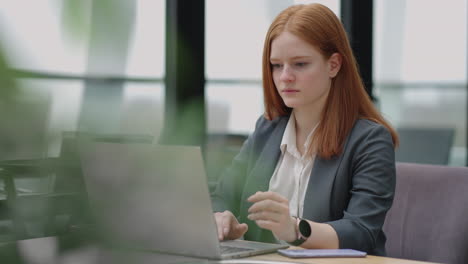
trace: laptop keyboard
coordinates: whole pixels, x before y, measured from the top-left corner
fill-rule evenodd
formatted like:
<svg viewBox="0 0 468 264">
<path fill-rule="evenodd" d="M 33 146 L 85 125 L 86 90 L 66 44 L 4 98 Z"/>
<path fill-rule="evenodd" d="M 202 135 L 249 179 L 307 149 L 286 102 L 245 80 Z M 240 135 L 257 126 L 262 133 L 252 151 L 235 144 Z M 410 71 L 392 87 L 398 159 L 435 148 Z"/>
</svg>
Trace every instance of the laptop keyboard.
<svg viewBox="0 0 468 264">
<path fill-rule="evenodd" d="M 247 251 L 251 251 L 254 249 L 248 248 L 243 248 L 231 246 L 223 245 L 219 248 L 221 248 L 221 254 L 226 254 L 237 253 Z"/>
</svg>

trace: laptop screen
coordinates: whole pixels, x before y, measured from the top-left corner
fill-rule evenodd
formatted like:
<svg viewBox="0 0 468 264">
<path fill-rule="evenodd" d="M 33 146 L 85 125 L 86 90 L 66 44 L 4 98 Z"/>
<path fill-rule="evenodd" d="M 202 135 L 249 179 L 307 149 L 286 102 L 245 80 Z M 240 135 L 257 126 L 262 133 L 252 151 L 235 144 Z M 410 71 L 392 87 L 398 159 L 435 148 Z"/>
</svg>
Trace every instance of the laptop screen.
<svg viewBox="0 0 468 264">
<path fill-rule="evenodd" d="M 84 178 L 92 213 L 95 219 L 99 233 L 108 240 L 127 247 L 196 256 L 213 257 L 219 253 L 216 231 L 201 153 L 199 147 L 159 146 L 142 144 L 88 143 L 80 151 Z"/>
</svg>

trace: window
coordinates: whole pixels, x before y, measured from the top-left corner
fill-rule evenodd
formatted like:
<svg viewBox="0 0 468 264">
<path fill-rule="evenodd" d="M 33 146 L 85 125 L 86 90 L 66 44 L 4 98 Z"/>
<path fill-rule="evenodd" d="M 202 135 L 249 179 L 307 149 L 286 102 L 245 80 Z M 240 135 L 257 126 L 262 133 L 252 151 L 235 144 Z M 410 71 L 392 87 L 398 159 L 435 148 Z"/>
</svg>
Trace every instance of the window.
<svg viewBox="0 0 468 264">
<path fill-rule="evenodd" d="M 32 93 L 40 93 L 47 103 L 48 115 L 46 129 L 52 139 L 47 155 L 58 155 L 62 131 L 74 131 L 78 129 L 80 120 L 88 120 L 81 115 L 89 113 L 83 110 L 81 106 L 96 103 L 96 108 L 107 103 L 114 105 L 113 111 L 100 107 L 98 116 L 103 125 L 110 120 L 117 120 L 120 125 L 114 126 L 115 130 L 102 131 L 112 133 L 150 133 L 156 136 L 160 133 L 157 127 L 162 123 L 164 99 L 163 94 L 165 27 L 165 1 L 142 0 L 136 1 L 112 1 L 111 9 L 105 8 L 109 1 L 94 1 L 90 0 L 76 1 L 48 0 L 28 1 L 7 0 L 0 5 L 0 51 L 8 58 L 9 67 L 28 78 L 20 78 L 18 83 L 23 89 Z M 142 117 L 135 107 L 135 101 L 141 102 L 147 123 L 137 119 Z M 101 98 L 94 100 L 90 97 L 102 94 Z M 113 94 L 108 97 L 104 96 L 106 90 Z"/>
<path fill-rule="evenodd" d="M 261 0 L 255 1 L 243 0 L 239 1 L 217 0 L 206 0 L 206 45 L 205 49 L 206 63 L 206 97 L 208 117 L 208 133 L 248 134 L 253 131 L 256 119 L 263 113 L 263 94 L 261 80 L 263 42 L 269 26 L 275 17 L 284 9 L 291 5 L 318 2 L 326 5 L 339 15 L 339 0 L 311 1 Z"/>
<path fill-rule="evenodd" d="M 467 152 L 466 148 L 467 92 L 466 66 L 467 48 L 467 3 L 463 0 L 450 1 L 441 9 L 439 1 L 426 1 L 420 0 L 406 1 L 402 0 L 396 1 L 377 0 L 375 4 L 374 19 L 375 24 L 374 45 L 374 80 L 376 93 L 380 101 L 381 111 L 396 127 L 449 128 L 455 131 L 454 143 L 451 151 L 449 165 L 465 166 Z"/>
</svg>

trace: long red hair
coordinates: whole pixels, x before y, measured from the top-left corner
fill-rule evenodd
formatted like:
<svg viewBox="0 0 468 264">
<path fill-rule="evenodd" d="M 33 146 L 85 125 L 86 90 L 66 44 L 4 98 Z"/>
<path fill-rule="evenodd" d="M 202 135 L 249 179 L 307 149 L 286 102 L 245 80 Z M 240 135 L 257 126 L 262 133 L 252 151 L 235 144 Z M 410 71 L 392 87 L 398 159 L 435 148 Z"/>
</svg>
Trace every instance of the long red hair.
<svg viewBox="0 0 468 264">
<path fill-rule="evenodd" d="M 358 71 L 358 67 L 343 26 L 337 16 L 326 6 L 319 4 L 311 4 L 307 5 L 294 5 L 281 12 L 273 21 L 267 33 L 264 45 L 263 58 L 263 82 L 265 113 L 266 118 L 271 120 L 277 117 L 290 114 L 292 109 L 286 106 L 274 85 L 270 61 L 271 41 L 285 31 L 290 32 L 317 48 L 326 60 L 334 53 L 339 53 L 342 58 L 341 69 L 332 81 L 331 88 L 326 102 L 321 114 L 321 119 L 319 125 L 315 131 L 309 153 L 315 150 L 318 156 L 327 159 L 340 154 L 343 150 L 345 140 L 358 118 L 367 119 L 382 124 L 390 131 L 395 148 L 398 144 L 399 140 L 395 129 L 386 121 L 375 107 L 366 92 L 361 78 Z"/>
</svg>

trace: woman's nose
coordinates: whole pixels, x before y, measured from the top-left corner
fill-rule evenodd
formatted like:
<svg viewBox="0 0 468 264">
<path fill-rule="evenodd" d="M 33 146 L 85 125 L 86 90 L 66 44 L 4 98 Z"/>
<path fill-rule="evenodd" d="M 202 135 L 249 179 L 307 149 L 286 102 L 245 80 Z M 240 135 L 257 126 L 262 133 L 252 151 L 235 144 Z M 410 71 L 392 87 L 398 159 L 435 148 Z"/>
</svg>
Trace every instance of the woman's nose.
<svg viewBox="0 0 468 264">
<path fill-rule="evenodd" d="M 294 77 L 295 78 L 293 73 L 289 66 L 284 66 L 281 73 L 280 77 L 280 81 L 287 82 L 289 82 L 294 81 Z"/>
</svg>

